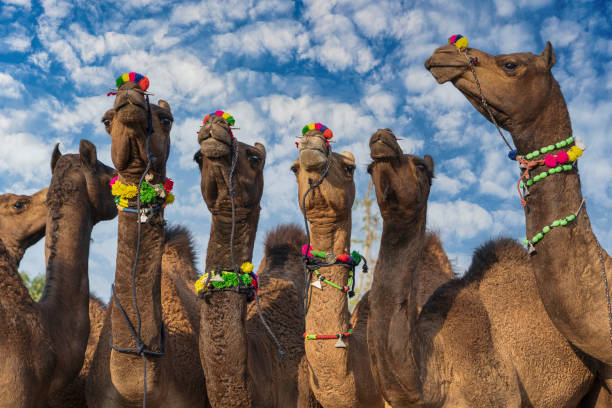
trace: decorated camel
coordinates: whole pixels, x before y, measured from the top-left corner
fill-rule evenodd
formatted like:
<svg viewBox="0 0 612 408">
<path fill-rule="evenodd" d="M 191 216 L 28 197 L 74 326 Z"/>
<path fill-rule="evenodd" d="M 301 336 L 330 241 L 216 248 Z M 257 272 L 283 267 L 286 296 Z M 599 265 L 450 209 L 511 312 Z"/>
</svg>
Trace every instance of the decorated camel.
<svg viewBox="0 0 612 408">
<path fill-rule="evenodd" d="M 304 284 L 299 281 L 303 275 L 300 250 L 296 243 L 302 236 L 298 228 L 281 227 L 266 238 L 265 255 L 259 270 L 259 278 L 253 272 L 251 263 L 260 210 L 259 205 L 263 190 L 263 170 L 266 152 L 264 146 L 258 143 L 252 146 L 236 141 L 232 131 L 234 117 L 220 110 L 205 116 L 198 138 L 200 149 L 194 157 L 202 173 L 201 187 L 203 198 L 212 216 L 210 236 L 206 258 L 206 273 L 197 281 L 196 288 L 201 298 L 200 355 L 206 378 L 208 396 L 212 407 L 290 407 L 308 400 L 307 390 L 298 396 L 298 368 L 304 352 L 299 334 L 303 318 L 303 310 L 299 294 Z M 262 313 L 273 334 L 266 327 L 257 314 L 257 289 Z M 284 359 L 278 353 L 284 353 Z M 273 335 L 278 338 L 278 345 Z"/>
<path fill-rule="evenodd" d="M 167 236 L 163 214 L 165 205 L 173 201 L 171 181 L 166 178 L 166 163 L 170 149 L 170 131 L 173 119 L 168 103 L 160 99 L 157 105 L 148 103 L 148 78 L 130 72 L 117 79 L 118 88 L 114 107 L 105 113 L 103 121 L 111 138 L 111 156 L 119 176 L 112 180 L 112 191 L 119 211 L 117 256 L 115 279 L 108 310 L 86 382 L 87 403 L 89 407 L 120 407 L 145 405 L 149 407 L 187 407 L 206 406 L 205 383 L 201 367 L 194 355 L 197 349 L 197 310 L 188 295 L 194 296 L 184 281 L 176 289 L 176 295 L 163 293 L 161 280 L 162 254 Z M 167 319 L 162 310 L 165 302 L 175 309 L 175 319 Z M 174 277 L 193 277 L 193 271 L 174 270 Z"/>
<path fill-rule="evenodd" d="M 329 129 L 318 123 L 304 128 L 299 144 L 299 157 L 291 167 L 297 178 L 300 207 L 310 223 L 310 248 L 308 255 L 311 260 L 322 259 L 320 268 L 312 269 L 312 280 L 308 282 L 307 307 L 305 322 L 305 348 L 308 364 L 310 385 L 318 402 L 325 407 L 383 407 L 383 400 L 375 385 L 371 374 L 366 342 L 367 310 L 367 295 L 359 303 L 352 317 L 349 313 L 347 297 L 351 290 L 351 283 L 359 255 L 353 252 L 350 257 L 351 211 L 355 194 L 353 175 L 355 164 L 353 156 L 349 151 L 338 154 L 330 151 L 329 140 L 333 135 Z"/>
<path fill-rule="evenodd" d="M 95 146 L 83 139 L 80 143 L 79 154 L 61 155 L 57 146 L 53 153 L 51 164 L 53 176 L 47 193 L 46 208 L 40 207 L 39 220 L 46 220 L 46 285 L 40 301 L 36 304 L 30 297 L 17 272 L 15 262 L 2 261 L 2 269 L 0 307 L 0 346 L 3 357 L 0 363 L 0 406 L 17 406 L 40 407 L 45 405 L 49 395 L 62 388 L 77 375 L 82 365 L 89 332 L 88 304 L 89 300 L 87 261 L 92 228 L 98 221 L 111 219 L 117 214 L 107 187 L 114 170 L 97 161 Z M 33 227 L 37 222 L 32 221 L 23 225 Z"/>
<path fill-rule="evenodd" d="M 509 158 L 518 161 L 522 175 L 521 199 L 525 207 L 527 237 L 526 244 L 530 249 L 538 289 L 546 310 L 557 328 L 573 345 L 609 366 L 612 362 L 612 320 L 608 290 L 608 283 L 612 276 L 612 262 L 592 231 L 581 189 L 577 161 L 585 147 L 579 138 L 573 136 L 569 113 L 559 85 L 550 71 L 557 59 L 549 41 L 541 54 L 521 53 L 494 56 L 468 46 L 466 39 L 465 44 L 444 46 L 437 49 L 424 65 L 440 83 L 450 81 L 483 115 L 511 133 L 516 149 L 509 152 Z"/>
<path fill-rule="evenodd" d="M 576 406 L 593 385 L 595 379 L 590 367 L 583 362 L 584 355 L 574 350 L 551 322 L 540 300 L 532 269 L 527 259 L 527 253 L 515 240 L 503 239 L 489 242 L 475 252 L 471 266 L 462 279 L 454 279 L 438 288 L 417 317 L 419 278 L 429 269 L 426 224 L 427 201 L 434 170 L 433 160 L 429 155 L 424 158 L 403 154 L 392 132 L 386 129 L 377 131 L 370 139 L 372 162 L 368 169 L 372 176 L 383 223 L 380 251 L 369 299 L 371 308 L 368 326 L 368 345 L 376 380 L 385 398 L 394 408 L 415 406 L 482 407 L 496 406 L 513 407 L 525 406 L 544 407 Z"/>
</svg>

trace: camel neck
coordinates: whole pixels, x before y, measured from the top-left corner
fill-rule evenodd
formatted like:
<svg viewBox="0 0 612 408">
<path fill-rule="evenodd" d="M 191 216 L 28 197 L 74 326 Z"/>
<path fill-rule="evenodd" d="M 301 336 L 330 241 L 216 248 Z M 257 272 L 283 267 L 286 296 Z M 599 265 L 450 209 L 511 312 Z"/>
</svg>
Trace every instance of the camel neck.
<svg viewBox="0 0 612 408">
<path fill-rule="evenodd" d="M 585 204 L 576 218 L 565 226 L 553 228 L 535 246 L 536 252 L 531 258 L 543 303 L 554 324 L 576 347 L 609 364 L 612 360 L 610 353 L 609 317 L 607 311 L 606 298 L 599 255 L 597 239 L 593 233 Z M 583 199 L 579 174 L 576 170 L 554 174 L 530 186 L 525 209 L 527 238 L 531 239 L 556 220 L 564 219 L 578 210 Z M 550 106 L 528 126 L 511 133 L 520 153 L 537 149 L 557 142 L 572 135 L 570 119 L 565 102 L 556 82 L 552 92 Z M 611 266 L 606 253 L 602 251 L 607 264 L 608 280 L 612 278 L 609 270 Z M 542 166 L 530 172 L 533 176 L 548 169 Z M 582 159 L 589 155 L 588 149 Z"/>
<path fill-rule="evenodd" d="M 216 406 L 239 407 L 252 405 L 251 382 L 248 372 L 248 361 L 249 345 L 246 328 L 246 295 L 232 292 L 216 292 L 208 294 L 208 298 L 201 302 L 200 317 L 200 356 L 207 384 L 207 392 L 212 405 Z M 230 247 L 232 222 L 231 211 L 214 211 L 213 214 L 205 268 L 207 272 L 221 268 L 232 269 Z M 237 209 L 234 236 L 234 260 L 238 268 L 244 261 L 251 261 L 260 210 L 258 206 L 254 209 Z"/>
<path fill-rule="evenodd" d="M 88 263 L 91 234 L 93 227 L 93 215 L 87 202 L 83 200 L 63 204 L 59 209 L 49 211 L 45 238 L 46 272 L 45 288 L 40 301 L 41 308 L 46 314 L 45 319 L 53 329 L 51 334 L 55 332 L 62 337 L 74 333 L 76 338 L 87 338 L 89 327 L 88 309 L 89 297 Z"/>
<path fill-rule="evenodd" d="M 17 305 L 22 305 L 30 309 L 33 305 L 33 302 L 21 278 L 18 273 L 18 265 L 13 256 L 2 240 L 0 238 L 0 292 L 4 298 L 4 302 L 11 302 Z"/>
<path fill-rule="evenodd" d="M 137 213 L 119 212 L 118 223 L 118 238 L 116 268 L 114 286 L 116 295 L 133 326 L 138 330 L 138 318 L 134 302 L 134 294 L 133 289 L 135 285 L 141 326 L 141 338 L 148 349 L 160 351 L 162 326 L 161 309 L 161 260 L 164 243 L 163 209 L 150 222 L 141 224 L 140 239 L 138 235 Z M 129 347 L 136 347 L 136 343 L 119 308 L 111 299 L 112 339 L 115 346 L 124 348 Z M 134 263 L 137 253 L 137 247 L 140 240 L 135 277 L 135 281 L 132 280 Z"/>
</svg>

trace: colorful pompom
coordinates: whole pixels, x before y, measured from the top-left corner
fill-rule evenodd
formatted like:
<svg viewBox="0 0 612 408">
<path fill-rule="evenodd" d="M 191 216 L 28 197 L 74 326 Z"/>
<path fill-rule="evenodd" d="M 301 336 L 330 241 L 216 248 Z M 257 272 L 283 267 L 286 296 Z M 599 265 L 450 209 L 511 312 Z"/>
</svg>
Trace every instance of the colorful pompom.
<svg viewBox="0 0 612 408">
<path fill-rule="evenodd" d="M 126 73 L 119 76 L 116 80 L 116 87 L 119 88 L 123 83 L 128 82 L 133 82 L 139 85 L 142 91 L 146 91 L 149 86 L 149 80 L 146 76 L 133 72 L 129 72 L 131 73 Z"/>
<path fill-rule="evenodd" d="M 468 39 L 460 34 L 455 34 L 457 35 L 453 35 L 448 38 L 448 44 L 450 45 L 454 45 L 459 49 L 464 49 L 468 47 Z"/>
<path fill-rule="evenodd" d="M 557 162 L 560 164 L 567 162 L 569 158 L 568 155 L 568 153 L 564 151 L 559 151 L 556 156 Z"/>
<path fill-rule="evenodd" d="M 570 148 L 570 151 L 573 151 L 577 158 L 578 157 L 582 156 L 582 149 L 576 145 Z"/>
<path fill-rule="evenodd" d="M 302 247 L 302 255 L 307 255 L 305 256 L 311 257 L 313 256 L 311 252 L 312 250 L 312 246 L 309 246 L 307 251 L 307 247 L 308 246 L 304 245 Z"/>
<path fill-rule="evenodd" d="M 333 138 L 333 133 L 331 129 L 330 129 L 326 126 L 320 123 L 311 123 L 309 124 L 304 126 L 302 130 L 302 134 L 305 134 L 307 131 L 312 130 L 318 130 L 322 133 L 325 138 L 329 140 L 329 139 Z"/>
<path fill-rule="evenodd" d="M 552 168 L 556 166 L 557 164 L 557 160 L 555 156 L 551 155 L 546 155 L 545 158 L 545 165 L 548 167 Z"/>
<path fill-rule="evenodd" d="M 349 254 L 341 254 L 337 256 L 337 260 L 344 263 L 348 263 L 350 257 Z"/>
<path fill-rule="evenodd" d="M 165 200 L 165 204 L 172 204 L 175 200 L 175 195 L 171 193 L 167 193 Z"/>
<path fill-rule="evenodd" d="M 512 160 L 516 161 L 517 155 L 517 150 L 512 150 L 508 152 L 508 158 Z"/>
<path fill-rule="evenodd" d="M 579 148 L 579 149 L 583 151 L 586 150 L 586 147 L 582 140 L 580 138 L 576 137 L 575 139 L 574 137 L 574 142 L 575 146 Z"/>
<path fill-rule="evenodd" d="M 230 126 L 234 126 L 235 122 L 235 121 L 234 117 L 230 114 L 226 112 L 219 110 L 205 116 L 204 121 L 203 119 L 203 124 L 205 124 L 209 117 L 213 115 L 221 117 L 227 121 L 227 122 Z"/>
</svg>

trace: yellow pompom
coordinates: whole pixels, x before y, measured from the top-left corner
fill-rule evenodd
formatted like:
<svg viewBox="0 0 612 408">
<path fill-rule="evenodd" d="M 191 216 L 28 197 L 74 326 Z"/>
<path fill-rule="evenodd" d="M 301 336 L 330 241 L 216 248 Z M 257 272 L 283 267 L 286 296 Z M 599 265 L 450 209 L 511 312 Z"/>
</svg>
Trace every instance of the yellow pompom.
<svg viewBox="0 0 612 408">
<path fill-rule="evenodd" d="M 567 153 L 569 162 L 573 162 L 577 160 L 577 157 L 575 152 L 573 151 L 575 150 L 570 149 Z"/>
<path fill-rule="evenodd" d="M 581 149 L 577 146 L 573 146 L 570 148 L 570 152 L 571 151 L 575 154 L 576 158 L 582 156 L 582 149 Z"/>
<path fill-rule="evenodd" d="M 241 270 L 245 273 L 249 273 L 253 271 L 253 264 L 249 262 L 244 262 L 241 266 Z"/>
<path fill-rule="evenodd" d="M 119 205 L 125 208 L 128 207 L 128 200 L 123 198 L 120 198 L 119 201 Z"/>
<path fill-rule="evenodd" d="M 195 283 L 195 288 L 196 294 L 205 289 L 204 288 L 205 282 L 207 278 L 208 273 L 204 273 Z"/>
<path fill-rule="evenodd" d="M 167 195 L 165 201 L 166 204 L 172 204 L 174 202 L 175 198 L 174 194 L 170 193 L 167 193 Z"/>
<path fill-rule="evenodd" d="M 455 46 L 459 49 L 467 48 L 468 46 L 468 41 L 467 37 L 463 37 L 461 38 L 455 42 Z"/>
</svg>

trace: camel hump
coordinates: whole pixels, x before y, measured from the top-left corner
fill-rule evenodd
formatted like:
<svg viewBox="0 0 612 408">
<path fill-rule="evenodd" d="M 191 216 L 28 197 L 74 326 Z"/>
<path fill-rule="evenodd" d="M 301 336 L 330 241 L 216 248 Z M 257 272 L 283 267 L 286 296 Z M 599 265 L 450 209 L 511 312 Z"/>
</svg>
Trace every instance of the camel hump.
<svg viewBox="0 0 612 408">
<path fill-rule="evenodd" d="M 264 246 L 264 258 L 262 265 L 261 271 L 274 271 L 282 277 L 292 281 L 298 290 L 303 287 L 304 273 L 301 261 L 301 248 L 306 242 L 307 238 L 302 228 L 295 224 L 283 224 L 275 228 L 267 233 Z"/>
<path fill-rule="evenodd" d="M 491 240 L 476 249 L 473 256 L 471 265 L 466 274 L 466 278 L 470 280 L 481 279 L 486 271 L 492 269 L 493 266 L 497 264 L 507 265 L 512 270 L 513 265 L 518 265 L 524 263 L 528 256 L 527 251 L 519 242 L 511 238 L 504 237 Z"/>
<path fill-rule="evenodd" d="M 181 225 L 173 225 L 166 228 L 164 238 L 164 255 L 173 257 L 172 258 L 180 261 L 177 265 L 188 265 L 193 268 L 195 268 L 196 258 L 193 241 L 191 234 L 187 228 Z M 197 276 L 191 276 L 192 274 L 188 271 L 184 271 L 181 273 L 187 273 L 189 279 L 197 279 Z"/>
</svg>

